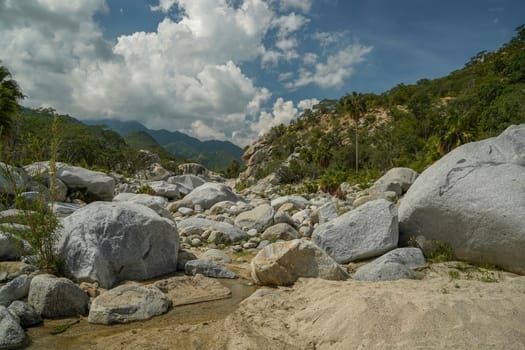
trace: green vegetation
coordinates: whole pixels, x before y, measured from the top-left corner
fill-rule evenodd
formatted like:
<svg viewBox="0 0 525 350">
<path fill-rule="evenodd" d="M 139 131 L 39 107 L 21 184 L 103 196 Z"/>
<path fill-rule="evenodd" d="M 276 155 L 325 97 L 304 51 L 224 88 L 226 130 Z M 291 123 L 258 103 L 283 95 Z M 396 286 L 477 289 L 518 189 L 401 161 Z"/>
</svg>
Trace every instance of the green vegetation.
<svg viewBox="0 0 525 350">
<path fill-rule="evenodd" d="M 49 149 L 49 192 L 39 191 L 37 198 L 27 198 L 23 194 L 27 189 L 18 185 L 16 179 L 16 168 L 8 165 L 0 165 L 0 174 L 5 179 L 12 183 L 10 187 L 14 190 L 12 195 L 5 195 L 0 198 L 0 206 L 4 206 L 8 207 L 13 206 L 20 210 L 15 222 L 22 225 L 26 228 L 21 230 L 15 226 L 11 228 L 6 228 L 9 233 L 15 237 L 19 237 L 27 241 L 31 247 L 31 254 L 35 256 L 35 263 L 44 271 L 60 274 L 64 272 L 62 263 L 55 251 L 55 245 L 58 239 L 59 220 L 53 212 L 52 207 L 55 197 L 56 169 L 56 159 L 60 136 L 58 124 L 58 115 L 52 120 L 50 144 Z M 2 158 L 7 164 L 11 163 L 9 158 Z M 3 149 L 0 144 L 0 154 L 4 154 Z"/>
<path fill-rule="evenodd" d="M 481 52 L 473 57 L 464 67 L 442 78 L 430 80 L 422 79 L 412 85 L 401 84 L 382 94 L 348 94 L 338 100 L 323 100 L 312 110 L 305 110 L 302 115 L 288 126 L 279 125 L 270 130 L 266 137 L 272 152 L 265 168 L 255 175 L 260 178 L 279 169 L 282 183 L 297 183 L 306 180 L 318 182 L 322 190 L 333 193 L 341 182 L 358 183 L 367 186 L 382 173 L 393 167 L 406 166 L 420 172 L 454 148 L 462 144 L 495 136 L 511 125 L 525 123 L 525 26 L 520 26 L 515 37 L 496 52 Z M 285 171 L 280 168 L 283 162 L 293 152 L 300 154 Z"/>
<path fill-rule="evenodd" d="M 18 112 L 18 102 L 24 97 L 16 81 L 12 80 L 10 72 L 4 67 L 0 65 L 0 128 L 4 136 L 9 135 L 13 127 L 13 122 L 15 117 Z"/>
<path fill-rule="evenodd" d="M 450 261 L 454 259 L 454 254 L 453 249 L 449 243 L 437 240 L 433 240 L 432 243 L 434 247 L 427 257 L 430 262 L 436 263 Z"/>
</svg>

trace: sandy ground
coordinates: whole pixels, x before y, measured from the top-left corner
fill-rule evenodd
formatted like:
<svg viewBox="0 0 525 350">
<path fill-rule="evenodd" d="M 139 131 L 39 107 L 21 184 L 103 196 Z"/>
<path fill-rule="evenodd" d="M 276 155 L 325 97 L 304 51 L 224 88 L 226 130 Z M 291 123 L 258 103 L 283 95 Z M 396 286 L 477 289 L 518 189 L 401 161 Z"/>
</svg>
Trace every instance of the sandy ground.
<svg viewBox="0 0 525 350">
<path fill-rule="evenodd" d="M 163 324 L 158 327 L 127 328 L 119 332 L 91 334 L 89 349 L 280 349 L 510 349 L 525 350 L 525 278 L 501 272 L 486 274 L 461 270 L 451 279 L 449 262 L 448 267 L 442 264 L 432 266 L 424 272 L 426 276 L 421 280 L 404 280 L 388 282 L 327 281 L 316 279 L 301 279 L 291 288 L 261 289 L 242 302 L 239 307 L 225 318 L 207 321 L 199 320 L 191 324 Z M 495 279 L 499 282 L 485 282 Z"/>
</svg>

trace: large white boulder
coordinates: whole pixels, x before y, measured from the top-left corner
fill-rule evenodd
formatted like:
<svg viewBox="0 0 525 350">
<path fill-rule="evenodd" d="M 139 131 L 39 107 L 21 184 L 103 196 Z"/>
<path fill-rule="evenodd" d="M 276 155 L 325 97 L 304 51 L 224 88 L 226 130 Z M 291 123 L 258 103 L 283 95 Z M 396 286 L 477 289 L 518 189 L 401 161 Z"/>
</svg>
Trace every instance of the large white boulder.
<svg viewBox="0 0 525 350">
<path fill-rule="evenodd" d="M 86 293 L 71 281 L 65 278 L 58 278 L 52 275 L 44 274 L 35 276 L 31 281 L 28 298 L 28 304 L 32 306 L 38 314 L 49 318 L 75 316 L 87 314 L 89 299 Z"/>
<path fill-rule="evenodd" d="M 153 210 L 158 214 L 163 217 L 173 220 L 173 215 L 167 210 L 168 200 L 164 197 L 156 195 L 141 194 L 127 193 L 121 193 L 113 198 L 113 201 L 118 202 L 127 202 L 139 204 L 143 205 Z"/>
<path fill-rule="evenodd" d="M 416 278 L 416 274 L 412 269 L 424 266 L 425 264 L 425 259 L 422 252 L 419 248 L 409 247 L 404 248 L 397 248 L 385 254 L 371 262 L 357 269 L 354 278 L 355 280 L 372 281 L 379 281 Z"/>
<path fill-rule="evenodd" d="M 153 182 L 148 182 L 147 184 L 154 192 L 156 196 L 159 196 L 164 197 L 170 199 L 177 199 L 180 197 L 179 186 L 175 184 L 168 183 L 167 181 L 151 181 Z"/>
<path fill-rule="evenodd" d="M 407 192 L 411 185 L 414 183 L 418 176 L 417 172 L 409 168 L 399 167 L 396 168 L 392 168 L 373 184 L 376 191 L 383 192 L 392 191 L 399 195 L 403 193 Z"/>
<path fill-rule="evenodd" d="M 88 317 L 88 322 L 92 323 L 103 324 L 128 323 L 129 322 L 148 319 L 154 316 L 162 314 L 168 311 L 171 303 L 167 296 L 157 288 L 153 286 L 143 286 L 132 284 L 125 284 L 110 290 L 102 294 L 93 300 Z"/>
<path fill-rule="evenodd" d="M 169 177 L 167 180 L 168 183 L 174 184 L 179 186 L 179 191 L 184 195 L 189 193 L 196 188 L 206 183 L 206 180 L 199 176 L 189 174 L 185 175 L 181 175 Z"/>
<path fill-rule="evenodd" d="M 236 194 L 234 194 L 230 187 L 223 184 L 209 182 L 211 183 L 206 183 L 196 188 L 183 198 L 186 200 L 190 200 L 194 205 L 200 205 L 204 209 L 209 209 L 215 204 L 222 201 L 229 201 L 236 202 L 239 200 Z"/>
<path fill-rule="evenodd" d="M 256 283 L 266 285 L 292 285 L 299 277 L 312 277 L 333 280 L 345 280 L 348 276 L 346 271 L 342 268 L 329 256 L 317 246 L 310 241 L 298 239 L 290 241 L 282 241 L 271 244 L 265 247 L 252 259 L 251 266 L 251 275 Z"/>
<path fill-rule="evenodd" d="M 451 245 L 457 258 L 470 262 L 494 264 L 513 272 L 525 275 L 525 124 L 509 127 L 500 136 L 464 145 L 455 149 L 423 172 L 414 183 L 402 200 L 399 208 L 400 228 L 404 240 L 422 235 L 427 239 L 445 241 Z"/>
<path fill-rule="evenodd" d="M 80 281 L 98 282 L 102 288 L 111 288 L 115 283 L 126 280 L 143 280 L 176 271 L 179 240 L 176 226 L 174 222 L 161 217 L 151 209 L 139 204 L 124 202 L 94 202 L 78 210 L 63 220 L 58 249 L 69 273 L 76 279 Z"/>
<path fill-rule="evenodd" d="M 384 199 L 379 199 L 367 203 L 332 220 L 324 224 L 318 226 L 312 235 L 313 241 L 339 263 L 347 263 L 352 261 L 374 257 L 382 254 L 397 247 L 398 239 L 398 221 L 397 210 L 394 204 Z"/>
<path fill-rule="evenodd" d="M 269 204 L 263 204 L 258 206 L 253 209 L 246 211 L 238 215 L 235 220 L 235 225 L 245 230 L 255 229 L 259 232 L 262 232 L 273 224 L 273 218 L 275 211 Z"/>
<path fill-rule="evenodd" d="M 101 200 L 111 200 L 114 195 L 115 181 L 112 177 L 101 172 L 93 171 L 79 167 L 67 165 L 63 165 L 57 168 L 57 178 L 61 180 L 70 190 L 85 190 L 87 194 L 93 196 L 93 198 Z"/>
</svg>

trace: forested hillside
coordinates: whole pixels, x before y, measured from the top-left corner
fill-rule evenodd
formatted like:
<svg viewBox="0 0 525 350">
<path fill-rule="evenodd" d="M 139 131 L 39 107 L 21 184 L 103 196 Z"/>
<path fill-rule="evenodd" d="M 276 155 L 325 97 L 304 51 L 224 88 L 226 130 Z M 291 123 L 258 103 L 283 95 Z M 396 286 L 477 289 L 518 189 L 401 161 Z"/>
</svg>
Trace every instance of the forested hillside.
<svg viewBox="0 0 525 350">
<path fill-rule="evenodd" d="M 341 182 L 366 181 L 393 167 L 404 166 L 420 171 L 454 148 L 464 143 L 497 135 L 510 125 L 525 122 L 525 26 L 519 26 L 515 37 L 496 52 L 479 52 L 462 68 L 438 79 L 422 79 L 412 85 L 400 84 L 381 95 L 349 93 L 338 100 L 324 100 L 311 110 L 307 110 L 288 126 L 281 125 L 274 128 L 258 142 L 268 151 L 270 159 L 258 168 L 254 178 L 259 179 L 275 170 L 280 176 L 281 183 L 293 183 L 308 179 L 320 182 L 325 189 L 332 190 Z M 285 167 L 281 166 L 288 157 Z"/>
<path fill-rule="evenodd" d="M 18 113 L 14 113 L 9 119 L 9 128 L 5 128 L 2 146 L 2 160 L 18 165 L 24 165 L 36 161 L 49 159 L 51 141 L 53 137 L 58 137 L 58 160 L 67 163 L 106 171 L 113 170 L 126 174 L 130 174 L 143 166 L 143 155 L 127 143 L 125 139 L 121 137 L 117 133 L 99 126 L 89 126 L 67 115 L 59 115 L 52 109 L 37 109 L 21 108 Z M 175 166 L 175 158 L 159 149 L 160 156 L 165 167 Z M 58 135 L 53 135 L 53 120 L 57 117 L 57 127 L 55 131 Z"/>
</svg>

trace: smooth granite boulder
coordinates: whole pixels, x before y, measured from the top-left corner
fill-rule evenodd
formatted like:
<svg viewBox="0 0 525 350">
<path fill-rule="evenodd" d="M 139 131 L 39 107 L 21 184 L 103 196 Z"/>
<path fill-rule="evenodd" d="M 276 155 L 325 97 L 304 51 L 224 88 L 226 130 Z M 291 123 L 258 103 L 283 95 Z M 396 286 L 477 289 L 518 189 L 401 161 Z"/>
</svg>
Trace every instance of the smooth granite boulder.
<svg viewBox="0 0 525 350">
<path fill-rule="evenodd" d="M 0 306 L 0 349 L 11 349 L 18 348 L 24 345 L 26 341 L 26 336 L 22 328 L 19 323 L 20 320 L 14 315 L 4 306 Z"/>
<path fill-rule="evenodd" d="M 395 280 L 405 278 L 411 279 L 416 278 L 416 274 L 412 269 L 426 265 L 422 251 L 418 248 L 397 248 L 385 254 L 371 262 L 357 269 L 354 278 L 355 280 L 370 281 L 376 281 Z"/>
<path fill-rule="evenodd" d="M 8 307 L 13 301 L 24 298 L 28 295 L 32 277 L 23 273 L 22 275 L 18 276 L 5 285 L 0 288 L 0 305 Z"/>
<path fill-rule="evenodd" d="M 162 217 L 167 218 L 173 220 L 172 214 L 167 210 L 168 200 L 164 197 L 156 195 L 141 194 L 127 193 L 121 193 L 113 198 L 113 201 L 118 202 L 127 202 L 139 204 L 143 205 L 153 210 Z"/>
<path fill-rule="evenodd" d="M 183 198 L 186 200 L 190 200 L 194 205 L 200 205 L 204 209 L 209 209 L 215 204 L 222 201 L 229 201 L 236 202 L 239 200 L 236 194 L 234 194 L 230 187 L 223 184 L 210 182 L 202 185 L 196 188 Z"/>
<path fill-rule="evenodd" d="M 269 204 L 263 204 L 252 209 L 244 212 L 238 215 L 235 220 L 235 225 L 240 228 L 244 230 L 256 229 L 258 232 L 262 232 L 273 224 L 273 220 L 274 210 Z"/>
<path fill-rule="evenodd" d="M 34 308 L 25 302 L 18 300 L 11 302 L 8 308 L 9 311 L 20 319 L 20 325 L 24 328 L 30 327 L 38 325 L 42 323 L 42 319 L 40 315 L 36 311 Z"/>
<path fill-rule="evenodd" d="M 393 203 L 383 199 L 379 199 L 367 203 L 336 218 L 324 224 L 318 226 L 312 235 L 312 240 L 338 262 L 344 264 L 352 261 L 374 257 L 382 254 L 397 247 L 398 239 L 398 228 L 397 209 Z"/>
<path fill-rule="evenodd" d="M 392 191 L 399 195 L 407 192 L 410 187 L 415 181 L 419 174 L 415 171 L 409 168 L 398 167 L 396 168 L 392 168 L 373 184 L 376 191 L 383 192 Z"/>
<path fill-rule="evenodd" d="M 167 296 L 157 288 L 153 286 L 142 286 L 135 284 L 125 284 L 112 289 L 102 294 L 93 300 L 87 321 L 91 323 L 102 324 L 129 323 L 129 322 L 148 319 L 154 316 L 160 315 L 168 311 L 171 303 Z"/>
<path fill-rule="evenodd" d="M 28 303 L 35 309 L 37 313 L 47 318 L 64 317 L 83 315 L 87 313 L 89 302 L 89 296 L 78 286 L 68 279 L 64 278 L 59 278 L 53 275 L 44 274 L 33 277 L 29 290 Z"/>
<path fill-rule="evenodd" d="M 348 276 L 345 270 L 341 267 L 327 254 L 311 241 L 298 239 L 290 241 L 282 241 L 271 244 L 265 247 L 252 259 L 251 266 L 251 273 L 252 277 L 256 283 L 264 285 L 271 285 L 284 286 L 293 284 L 299 277 L 312 277 L 333 280 L 345 280 Z"/>
<path fill-rule="evenodd" d="M 79 167 L 62 164 L 57 170 L 57 178 L 61 180 L 68 188 L 70 190 L 85 190 L 87 194 L 94 198 L 93 199 L 111 201 L 114 195 L 115 181 L 112 177 L 101 172 L 93 171 Z"/>
<path fill-rule="evenodd" d="M 204 259 L 200 259 L 196 260 L 192 260 L 187 262 L 185 266 L 185 273 L 189 275 L 194 275 L 201 274 L 207 277 L 216 278 L 222 278 L 233 279 L 238 278 L 236 274 L 230 271 L 222 265 L 212 260 Z"/>
<path fill-rule="evenodd" d="M 103 288 L 110 288 L 118 282 L 126 280 L 144 280 L 176 271 L 179 240 L 176 224 L 172 221 L 161 217 L 151 209 L 139 204 L 124 202 L 94 202 L 78 210 L 63 220 L 60 239 L 58 243 L 58 250 L 70 275 L 79 281 L 96 282 Z"/>
<path fill-rule="evenodd" d="M 299 238 L 299 234 L 297 230 L 289 224 L 285 223 L 279 223 L 269 227 L 265 230 L 261 236 L 261 239 L 266 240 L 272 241 L 281 240 L 290 240 Z"/>
<path fill-rule="evenodd" d="M 0 231 L 0 261 L 14 261 L 18 260 L 23 256 L 31 253 L 31 248 L 30 244 L 26 241 L 13 234 Z"/>
<path fill-rule="evenodd" d="M 496 265 L 515 273 L 525 274 L 525 124 L 508 127 L 500 136 L 466 144 L 455 149 L 427 169 L 420 175 L 402 200 L 399 209 L 401 239 L 406 242 L 412 237 L 424 236 L 427 240 L 437 240 L 449 243 L 452 247 L 457 258 L 469 262 Z"/>
</svg>

